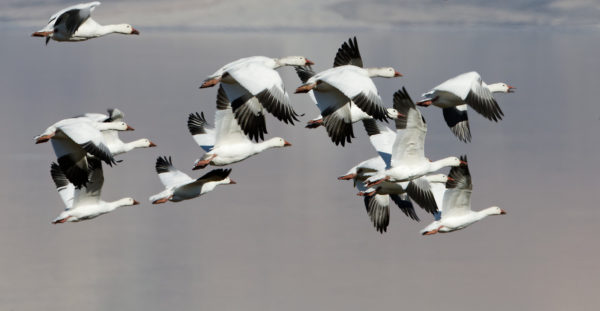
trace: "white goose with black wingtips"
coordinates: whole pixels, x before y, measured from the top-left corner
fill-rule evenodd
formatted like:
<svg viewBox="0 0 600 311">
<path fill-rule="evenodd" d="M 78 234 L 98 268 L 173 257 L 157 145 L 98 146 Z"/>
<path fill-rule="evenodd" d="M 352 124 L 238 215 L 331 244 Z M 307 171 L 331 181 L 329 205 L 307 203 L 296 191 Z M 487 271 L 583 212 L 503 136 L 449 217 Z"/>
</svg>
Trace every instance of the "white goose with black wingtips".
<svg viewBox="0 0 600 311">
<path fill-rule="evenodd" d="M 366 180 L 367 186 L 371 187 L 384 181 L 390 181 L 394 182 L 405 181 L 410 181 L 448 166 L 457 166 L 463 163 L 458 157 L 449 157 L 436 161 L 431 161 L 425 157 L 424 150 L 425 137 L 427 132 L 427 127 L 424 119 L 421 114 L 404 88 L 394 93 L 394 106 L 402 116 L 395 121 L 396 125 L 397 133 L 392 149 L 391 166 L 383 172 L 371 177 Z"/>
<path fill-rule="evenodd" d="M 149 200 L 154 204 L 164 203 L 168 201 L 177 202 L 185 200 L 192 199 L 205 194 L 215 189 L 216 186 L 223 184 L 236 184 L 229 176 L 231 169 L 216 169 L 211 171 L 197 179 L 193 179 L 186 174 L 175 168 L 174 168 L 171 157 L 158 157 L 156 161 L 155 168 L 161 182 L 164 186 L 165 190 L 157 194 L 150 197 Z"/>
<path fill-rule="evenodd" d="M 363 64 L 358 47 L 356 36 L 340 47 L 336 55 L 333 68 L 317 73 L 308 67 L 296 68 L 297 73 L 303 84 L 297 88 L 296 93 L 308 93 L 321 112 L 320 116 L 310 121 L 306 127 L 312 128 L 324 125 L 330 137 L 335 144 L 344 146 L 346 142 L 350 143 L 354 136 L 352 123 L 362 120 L 374 118 L 378 120 L 384 120 L 388 118 L 398 118 L 398 112 L 392 108 L 385 108 L 371 77 L 398 77 L 402 75 L 391 67 L 375 68 L 363 68 Z"/>
<path fill-rule="evenodd" d="M 426 99 L 418 102 L 417 105 L 426 106 L 432 105 L 442 108 L 445 121 L 455 136 L 464 142 L 471 142 L 471 135 L 467 112 L 467 105 L 471 106 L 477 112 L 490 120 L 497 121 L 502 119 L 503 113 L 500 107 L 492 95 L 494 93 L 512 93 L 515 87 L 502 83 L 486 84 L 482 79 L 478 72 L 472 71 L 454 77 L 442 83 L 423 95 Z"/>
<path fill-rule="evenodd" d="M 289 96 L 285 90 L 283 82 L 279 74 L 275 69 L 284 66 L 300 66 L 314 64 L 304 56 L 291 56 L 280 58 L 273 58 L 261 56 L 254 56 L 237 60 L 224 66 L 205 79 L 200 88 L 211 87 L 220 83 L 231 102 L 234 115 L 244 133 L 256 141 L 262 140 L 267 132 L 264 117 L 264 110 L 272 114 L 279 120 L 293 125 L 299 115 L 292 108 Z"/>
<path fill-rule="evenodd" d="M 125 122 L 95 122 L 87 118 L 72 118 L 60 121 L 48 128 L 43 134 L 36 137 L 36 144 L 50 140 L 59 163 L 61 169 L 71 183 L 72 183 L 78 188 L 87 184 L 89 172 L 88 157 L 96 157 L 111 166 L 116 163 L 114 158 L 108 147 L 101 130 L 126 130 L 130 128 Z"/>
<path fill-rule="evenodd" d="M 139 31 L 135 29 L 129 24 L 100 25 L 90 17 L 95 8 L 100 5 L 100 2 L 96 2 L 83 3 L 71 6 L 60 11 L 51 16 L 47 25 L 42 29 L 33 33 L 32 36 L 37 37 L 42 37 L 46 38 L 46 45 L 51 38 L 56 41 L 82 41 L 114 33 L 139 35 Z"/>
<path fill-rule="evenodd" d="M 206 127 L 206 123 L 192 114 L 188 120 L 188 128 L 196 141 L 204 149 L 210 150 L 205 153 L 203 157 L 197 160 L 194 164 L 194 169 L 201 169 L 208 165 L 223 166 L 238 162 L 244 160 L 265 150 L 278 147 L 286 147 L 292 145 L 281 137 L 272 138 L 262 142 L 256 143 L 249 139 L 243 132 L 234 116 L 231 105 L 223 88 L 219 87 L 217 98 L 217 110 L 215 114 L 215 130 Z M 214 140 L 214 146 L 209 145 Z"/>
<path fill-rule="evenodd" d="M 441 196 L 443 190 L 443 197 L 442 202 L 437 202 L 440 210 L 436 216 L 436 220 L 420 231 L 422 235 L 430 235 L 438 233 L 445 233 L 463 229 L 472 224 L 488 216 L 506 214 L 506 211 L 496 206 L 494 206 L 478 211 L 471 210 L 471 201 L 472 185 L 471 176 L 467 165 L 462 165 L 457 167 L 453 167 L 449 174 L 450 178 L 446 184 L 446 189 L 434 189 L 437 199 Z M 461 160 L 467 162 L 466 156 L 462 156 Z"/>
<path fill-rule="evenodd" d="M 140 204 L 132 198 L 125 198 L 112 202 L 107 202 L 100 199 L 100 195 L 104 180 L 101 161 L 93 159 L 89 159 L 90 171 L 89 181 L 85 187 L 76 188 L 67 178 L 57 163 L 52 163 L 51 168 L 51 175 L 60 196 L 65 206 L 65 210 L 51 222 L 55 224 L 67 222 L 77 222 L 92 219 L 104 214 L 108 213 L 120 207 Z"/>
</svg>

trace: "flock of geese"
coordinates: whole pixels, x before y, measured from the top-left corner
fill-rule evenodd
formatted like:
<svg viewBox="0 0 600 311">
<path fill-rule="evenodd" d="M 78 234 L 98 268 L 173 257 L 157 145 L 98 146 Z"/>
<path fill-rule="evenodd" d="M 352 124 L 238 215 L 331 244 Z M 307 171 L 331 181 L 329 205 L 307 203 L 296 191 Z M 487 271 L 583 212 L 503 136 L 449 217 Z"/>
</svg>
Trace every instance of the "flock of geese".
<svg viewBox="0 0 600 311">
<path fill-rule="evenodd" d="M 392 108 L 385 108 L 372 77 L 393 78 L 403 76 L 392 67 L 364 68 L 356 36 L 343 43 L 335 55 L 333 67 L 319 72 L 312 71 L 313 62 L 302 56 L 275 58 L 256 56 L 239 59 L 223 66 L 204 80 L 200 88 L 217 87 L 214 127 L 210 127 L 203 112 L 189 114 L 187 127 L 194 140 L 206 153 L 194 162 L 194 170 L 211 166 L 223 166 L 242 161 L 267 149 L 291 146 L 289 142 L 280 137 L 265 139 L 267 132 L 265 117 L 269 114 L 291 126 L 302 116 L 294 110 L 277 69 L 284 66 L 293 66 L 302 83 L 294 93 L 307 93 L 321 113 L 307 123 L 306 128 L 324 127 L 333 144 L 343 146 L 354 138 L 354 123 L 361 122 L 377 154 L 351 168 L 340 180 L 351 180 L 363 198 L 368 215 L 377 231 L 384 233 L 389 225 L 389 207 L 392 200 L 410 219 L 419 220 L 412 202 L 434 215 L 434 220 L 420 232 L 424 235 L 459 230 L 490 215 L 506 214 L 497 206 L 477 211 L 471 209 L 472 184 L 466 156 L 451 156 L 434 162 L 425 156 L 424 147 L 427 125 L 418 107 L 433 105 L 441 108 L 446 122 L 456 137 L 465 143 L 471 140 L 467 111 L 468 106 L 489 120 L 498 121 L 504 116 L 492 93 L 511 93 L 515 88 L 504 83 L 486 84 L 477 72 L 468 72 L 449 79 L 422 95 L 423 99 L 415 103 L 404 87 L 394 94 Z M 124 122 L 124 115 L 119 109 L 109 109 L 108 114 L 88 113 L 56 122 L 35 138 L 36 143 L 51 142 L 58 162 L 51 164 L 51 176 L 66 208 L 52 223 L 75 222 L 94 218 L 119 207 L 140 204 L 131 197 L 112 202 L 101 201 L 100 194 L 103 183 L 103 162 L 110 167 L 119 163 L 115 156 L 135 149 L 157 146 L 146 138 L 126 143 L 119 138 L 119 132 L 134 130 Z M 102 26 L 89 17 L 100 2 L 90 2 L 69 7 L 53 15 L 46 27 L 32 35 L 60 41 L 80 41 L 113 33 L 140 34 L 128 24 Z M 229 176 L 232 169 L 215 169 L 195 179 L 174 167 L 171 156 L 156 158 L 155 170 L 165 189 L 148 199 L 154 204 L 192 199 L 211 191 L 218 185 L 235 183 Z M 432 174 L 445 167 L 451 167 L 449 174 Z M 391 119 L 395 124 L 395 131 L 382 123 Z"/>
</svg>

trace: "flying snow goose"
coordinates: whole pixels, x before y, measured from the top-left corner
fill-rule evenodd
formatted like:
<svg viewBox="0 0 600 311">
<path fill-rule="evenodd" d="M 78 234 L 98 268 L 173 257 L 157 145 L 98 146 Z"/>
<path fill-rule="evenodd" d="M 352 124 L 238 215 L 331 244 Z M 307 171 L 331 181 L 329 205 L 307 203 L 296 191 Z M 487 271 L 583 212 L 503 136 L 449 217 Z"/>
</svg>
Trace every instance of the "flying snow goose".
<svg viewBox="0 0 600 311">
<path fill-rule="evenodd" d="M 405 182 L 385 182 L 381 183 L 375 188 L 371 188 L 365 193 L 373 195 L 376 189 L 378 194 L 385 193 L 396 193 L 400 194 L 406 192 L 409 196 L 414 201 L 425 210 L 430 213 L 435 213 L 437 206 L 431 190 L 429 177 L 424 176 Z M 383 124 L 377 121 L 371 119 L 363 120 L 363 124 L 372 145 L 378 153 L 385 165 L 378 173 L 382 173 L 387 169 L 391 169 L 391 164 L 393 145 L 397 137 L 396 133 Z"/>
<path fill-rule="evenodd" d="M 205 129 L 203 124 L 201 129 L 201 123 L 195 123 L 193 128 L 190 131 L 198 143 L 198 139 L 196 135 L 205 135 L 208 137 L 214 136 L 214 146 L 205 145 L 202 139 L 200 145 L 204 149 L 209 148 L 202 158 L 197 160 L 194 165 L 194 169 L 200 169 L 209 165 L 222 166 L 238 162 L 270 148 L 291 146 L 290 143 L 279 137 L 272 138 L 259 143 L 255 143 L 248 138 L 243 132 L 235 118 L 229 101 L 223 87 L 219 87 L 217 98 L 217 110 L 215 114 L 215 130 Z M 199 134 L 203 131 L 207 132 L 204 134 Z M 205 138 L 209 141 L 213 138 Z"/>
<path fill-rule="evenodd" d="M 395 120 L 397 133 L 393 146 L 391 161 L 391 167 L 383 172 L 371 177 L 366 180 L 367 186 L 370 187 L 383 181 L 390 181 L 394 182 L 403 181 L 409 181 L 438 170 L 446 166 L 457 166 L 463 163 L 458 157 L 449 157 L 433 162 L 424 156 L 424 145 L 427 128 L 425 120 L 404 88 L 394 93 L 394 107 L 403 116 Z"/>
<path fill-rule="evenodd" d="M 52 162 L 51 169 L 51 175 L 58 192 L 66 207 L 64 211 L 57 217 L 53 220 L 53 224 L 68 222 L 77 222 L 94 218 L 112 211 L 119 207 L 140 204 L 132 198 L 125 198 L 112 202 L 107 202 L 100 199 L 101 190 L 104 181 L 102 165 L 99 160 L 91 158 L 89 164 L 91 168 L 90 172 L 89 181 L 86 186 L 78 189 L 70 182 L 60 168 L 58 164 Z"/>
<path fill-rule="evenodd" d="M 298 115 L 292 107 L 288 94 L 285 90 L 282 79 L 275 69 L 284 66 L 297 66 L 314 64 L 303 56 L 292 56 L 280 58 L 272 58 L 261 56 L 255 56 L 237 60 L 222 67 L 206 79 L 200 88 L 212 87 L 220 82 L 230 100 L 235 117 L 244 132 L 254 141 L 262 140 L 267 132 L 264 117 L 263 109 L 272 114 L 279 120 L 293 125 Z"/>
<path fill-rule="evenodd" d="M 164 203 L 168 201 L 177 202 L 190 199 L 195 198 L 213 190 L 217 186 L 223 184 L 235 184 L 235 182 L 228 177 L 232 169 L 216 169 L 211 171 L 199 178 L 195 180 L 190 177 L 173 166 L 171 157 L 158 157 L 156 161 L 155 168 L 161 182 L 165 186 L 165 190 L 157 194 L 150 197 L 149 200 L 154 204 Z"/>
<path fill-rule="evenodd" d="M 97 158 L 112 166 L 116 162 L 112 154 L 107 146 L 103 135 L 99 129 L 110 130 L 110 129 L 121 130 L 127 130 L 128 126 L 123 122 L 115 122 L 101 123 L 92 121 L 86 118 L 73 118 L 60 121 L 55 124 L 46 130 L 45 134 L 37 137 L 36 143 L 42 142 L 50 139 L 60 167 L 65 174 L 69 181 L 77 187 L 85 186 L 88 181 L 89 170 L 88 163 L 88 154 Z"/>
<path fill-rule="evenodd" d="M 432 104 L 443 109 L 444 118 L 447 124 L 456 137 L 465 142 L 470 142 L 471 136 L 467 112 L 467 105 L 471 106 L 474 110 L 490 120 L 497 121 L 502 119 L 503 113 L 493 96 L 492 93 L 512 93 L 515 88 L 504 83 L 496 83 L 488 85 L 483 81 L 478 72 L 471 71 L 452 78 L 435 87 L 428 92 L 421 95 L 427 98 L 416 104 L 423 106 L 428 106 Z"/>
<path fill-rule="evenodd" d="M 326 128 L 328 135 L 335 144 L 344 146 L 346 142 L 350 143 L 352 138 L 354 138 L 353 128 L 352 124 L 359 121 L 367 119 L 373 119 L 373 117 L 362 110 L 352 101 L 345 101 L 346 97 L 337 90 L 333 90 L 322 93 L 313 89 L 308 92 L 309 95 L 319 109 L 321 114 L 316 118 L 307 123 L 307 128 L 316 128 L 322 125 Z M 299 67 L 295 70 L 304 84 L 311 78 L 316 73 L 306 66 Z M 388 118 L 395 119 L 398 117 L 398 112 L 392 108 L 387 108 L 386 113 Z"/>
<path fill-rule="evenodd" d="M 321 122 L 328 129 L 328 133 L 336 144 L 350 142 L 353 135 L 351 123 L 368 118 L 374 118 L 378 120 L 383 120 L 396 117 L 396 112 L 385 108 L 371 77 L 398 77 L 402 75 L 391 67 L 373 68 L 362 68 L 362 61 L 355 36 L 354 40 L 349 39 L 348 43 L 344 42 L 338 52 L 334 61 L 334 67 L 316 74 L 308 69 L 296 69 L 303 84 L 297 88 L 296 93 L 308 93 L 312 92 L 311 97 L 321 112 L 321 118 L 312 119 L 308 127 L 313 127 Z"/>
<path fill-rule="evenodd" d="M 473 211 L 471 208 L 471 201 L 472 185 L 471 176 L 467 165 L 462 165 L 451 169 L 449 176 L 451 177 L 446 184 L 446 189 L 443 195 L 443 201 L 440 205 L 441 211 L 441 216 L 422 230 L 421 235 L 431 235 L 439 232 L 444 233 L 462 229 L 490 215 L 495 215 L 506 214 L 506 212 L 497 206 L 490 207 L 479 211 Z M 460 160 L 467 161 L 466 156 L 462 156 Z"/>
<path fill-rule="evenodd" d="M 46 38 L 46 45 L 50 39 L 57 41 L 82 41 L 106 35 L 111 33 L 132 34 L 139 35 L 139 31 L 135 29 L 129 24 L 100 25 L 90 17 L 93 10 L 101 3 L 96 1 L 95 2 L 83 3 L 71 6 L 60 11 L 51 16 L 47 25 L 42 29 L 33 33 L 32 36 Z"/>
</svg>

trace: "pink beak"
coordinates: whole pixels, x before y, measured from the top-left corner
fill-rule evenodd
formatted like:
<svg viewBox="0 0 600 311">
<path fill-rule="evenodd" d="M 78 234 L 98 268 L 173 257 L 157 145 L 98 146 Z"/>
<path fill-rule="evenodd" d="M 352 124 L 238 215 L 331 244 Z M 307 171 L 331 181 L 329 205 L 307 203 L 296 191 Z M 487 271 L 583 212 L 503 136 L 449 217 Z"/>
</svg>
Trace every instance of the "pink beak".
<svg viewBox="0 0 600 311">
<path fill-rule="evenodd" d="M 395 71 L 394 76 L 395 77 L 402 77 L 403 75 L 397 71 Z"/>
<path fill-rule="evenodd" d="M 138 35 L 141 33 L 139 31 L 132 27 L 131 35 L 132 34 Z"/>
<path fill-rule="evenodd" d="M 306 59 L 306 61 L 305 65 L 314 65 L 314 62 L 310 61 L 312 60 Z"/>
</svg>

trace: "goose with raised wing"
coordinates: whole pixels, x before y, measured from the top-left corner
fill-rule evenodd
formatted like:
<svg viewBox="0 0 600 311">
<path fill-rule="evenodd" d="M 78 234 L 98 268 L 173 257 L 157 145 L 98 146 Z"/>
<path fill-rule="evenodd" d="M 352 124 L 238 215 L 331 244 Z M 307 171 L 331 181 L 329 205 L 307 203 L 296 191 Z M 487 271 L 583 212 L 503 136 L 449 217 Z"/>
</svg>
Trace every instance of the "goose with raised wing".
<svg viewBox="0 0 600 311">
<path fill-rule="evenodd" d="M 397 134 L 393 144 L 390 165 L 392 166 L 383 172 L 371 177 L 366 180 L 367 187 L 371 187 L 384 181 L 390 181 L 394 182 L 409 181 L 431 173 L 447 166 L 457 166 L 463 163 L 458 157 L 449 157 L 436 161 L 431 161 L 425 157 L 424 150 L 425 137 L 427 132 L 426 122 L 405 89 L 405 88 L 394 93 L 394 107 L 402 116 L 395 120 Z"/>
<path fill-rule="evenodd" d="M 363 68 L 363 63 L 355 36 L 339 48 L 334 61 L 334 67 L 318 73 L 313 72 L 309 67 L 295 68 L 303 84 L 297 88 L 296 93 L 307 93 L 320 110 L 321 115 L 308 123 L 307 128 L 314 128 L 323 125 L 327 130 L 329 136 L 335 144 L 344 146 L 346 142 L 350 143 L 354 136 L 352 123 L 366 119 L 386 120 L 388 118 L 396 119 L 399 113 L 393 108 L 385 108 L 375 85 L 370 77 L 384 77 L 389 78 L 402 76 L 396 70 L 390 67 L 374 68 Z"/>
<path fill-rule="evenodd" d="M 174 168 L 171 157 L 158 157 L 155 164 L 155 169 L 161 182 L 164 186 L 165 190 L 157 194 L 150 197 L 149 200 L 154 204 L 164 203 L 168 201 L 177 202 L 194 198 L 202 195 L 215 189 L 216 186 L 223 184 L 236 184 L 229 177 L 231 169 L 216 169 L 211 171 L 197 179 L 193 179 L 186 174 L 175 168 Z"/>
<path fill-rule="evenodd" d="M 200 88 L 211 87 L 219 83 L 225 90 L 227 97 L 231 100 L 231 104 L 234 115 L 243 132 L 256 141 L 262 140 L 267 132 L 264 117 L 265 110 L 273 115 L 279 120 L 293 125 L 299 115 L 292 108 L 289 96 L 285 90 L 283 82 L 279 74 L 275 69 L 284 66 L 301 66 L 314 64 L 304 56 L 291 56 L 280 58 L 273 58 L 261 56 L 254 56 L 237 60 L 224 66 L 206 78 Z"/>
<path fill-rule="evenodd" d="M 497 121 L 502 119 L 503 113 L 492 94 L 495 93 L 513 93 L 515 88 L 505 83 L 486 84 L 482 79 L 478 72 L 472 71 L 454 77 L 442 83 L 423 95 L 426 99 L 419 101 L 416 105 L 427 106 L 432 105 L 442 108 L 445 121 L 457 138 L 464 142 L 471 142 L 471 135 L 467 112 L 467 105 L 470 106 L 477 112 L 490 120 Z"/>
<path fill-rule="evenodd" d="M 36 137 L 36 143 L 44 142 L 50 139 L 61 169 L 71 183 L 72 183 L 78 188 L 87 184 L 90 169 L 88 163 L 89 157 L 95 157 L 103 161 L 110 166 L 116 162 L 108 147 L 101 130 L 126 130 L 130 127 L 124 122 L 109 122 L 105 123 L 93 121 L 87 118 L 73 118 L 60 121 L 48 128 L 43 134 Z"/>
<path fill-rule="evenodd" d="M 188 120 L 188 128 L 195 140 L 204 150 L 208 150 L 201 159 L 195 160 L 194 169 L 200 169 L 209 165 L 222 166 L 238 162 L 268 149 L 274 148 L 292 146 L 289 142 L 280 137 L 271 138 L 262 142 L 256 143 L 251 140 L 244 134 L 235 117 L 229 99 L 228 99 L 223 87 L 219 87 L 217 98 L 217 110 L 215 114 L 215 129 L 208 128 L 205 120 L 201 120 L 193 113 Z"/>
<path fill-rule="evenodd" d="M 88 159 L 90 168 L 89 175 L 89 181 L 85 187 L 76 188 L 67 178 L 57 163 L 52 163 L 51 168 L 51 175 L 60 196 L 65 206 L 65 210 L 51 222 L 55 224 L 67 222 L 77 222 L 92 219 L 124 206 L 138 205 L 140 203 L 132 198 L 125 198 L 112 202 L 107 202 L 100 199 L 100 195 L 104 180 L 101 161 L 91 158 Z"/>
<path fill-rule="evenodd" d="M 101 25 L 91 18 L 91 13 L 96 7 L 100 5 L 100 2 L 96 2 L 82 3 L 68 7 L 58 12 L 51 16 L 47 25 L 42 29 L 33 33 L 32 36 L 37 37 L 46 37 L 46 45 L 51 38 L 56 41 L 82 41 L 114 33 L 139 35 L 139 31 L 135 29 L 129 24 Z"/>
<path fill-rule="evenodd" d="M 496 206 L 494 206 L 478 211 L 471 210 L 471 201 L 472 185 L 471 176 L 467 165 L 462 165 L 457 167 L 452 168 L 449 174 L 450 178 L 446 184 L 446 189 L 434 189 L 437 198 L 441 197 L 441 192 L 443 191 L 442 202 L 439 202 L 440 212 L 436 215 L 436 219 L 421 231 L 421 235 L 431 235 L 437 233 L 446 233 L 462 229 L 490 215 L 498 215 L 507 214 L 504 210 Z M 466 156 L 462 156 L 461 160 L 467 162 Z"/>
</svg>

